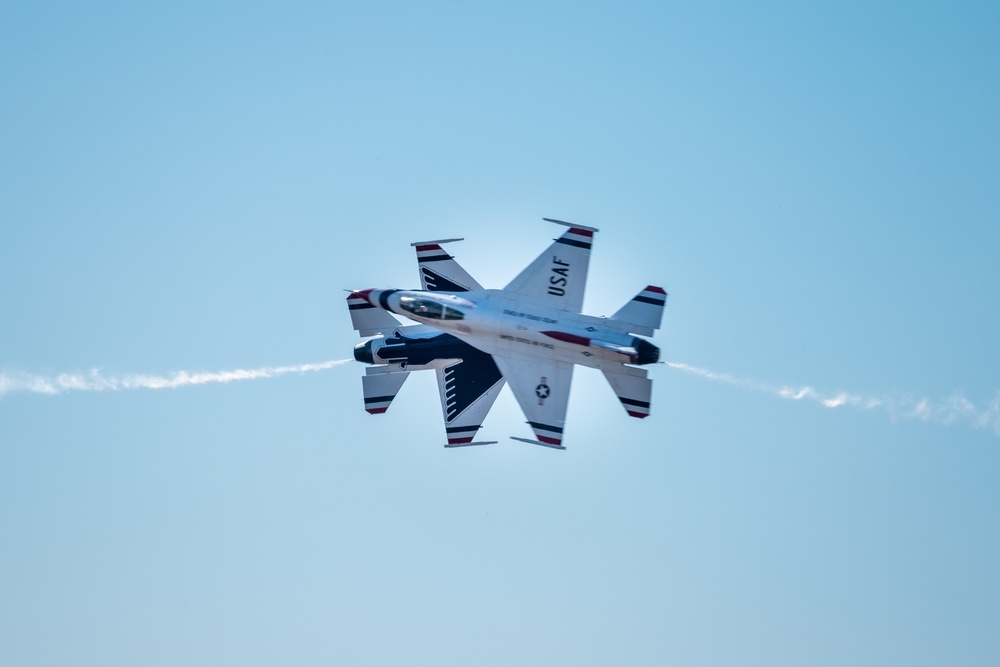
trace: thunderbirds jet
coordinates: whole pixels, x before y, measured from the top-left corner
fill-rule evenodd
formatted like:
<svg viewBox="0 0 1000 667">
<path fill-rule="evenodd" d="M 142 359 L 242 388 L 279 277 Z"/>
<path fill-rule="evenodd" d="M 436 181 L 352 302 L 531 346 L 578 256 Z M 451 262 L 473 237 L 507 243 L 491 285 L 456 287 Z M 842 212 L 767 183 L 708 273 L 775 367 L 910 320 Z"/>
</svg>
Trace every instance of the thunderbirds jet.
<svg viewBox="0 0 1000 667">
<path fill-rule="evenodd" d="M 659 328 L 667 295 L 661 287 L 648 286 L 609 318 L 581 315 L 594 228 L 546 218 L 569 229 L 502 290 L 484 289 L 441 246 L 459 238 L 415 243 L 422 290 L 372 289 L 352 291 L 347 298 L 353 325 L 363 337 L 375 337 L 354 347 L 355 360 L 370 364 L 363 379 L 365 409 L 372 414 L 385 413 L 411 371 L 435 369 L 449 448 L 492 443 L 473 441 L 506 380 L 512 390 L 537 439 L 511 438 L 562 450 L 564 426 L 574 363 L 602 370 L 629 416 L 644 418 L 650 414 L 651 381 L 639 366 L 658 362 L 660 350 L 641 336 L 650 336 Z M 401 316 L 416 323 L 404 326 L 392 315 Z"/>
</svg>

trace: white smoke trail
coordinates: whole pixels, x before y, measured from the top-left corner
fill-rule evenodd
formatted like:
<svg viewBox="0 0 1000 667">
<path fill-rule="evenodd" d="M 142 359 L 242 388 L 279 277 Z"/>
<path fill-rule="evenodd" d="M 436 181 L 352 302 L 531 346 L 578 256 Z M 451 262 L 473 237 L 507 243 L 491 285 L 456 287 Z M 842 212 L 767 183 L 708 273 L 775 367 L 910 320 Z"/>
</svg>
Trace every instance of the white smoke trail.
<svg viewBox="0 0 1000 667">
<path fill-rule="evenodd" d="M 1000 436 L 1000 391 L 986 407 L 977 405 L 958 392 L 943 400 L 933 401 L 926 397 L 917 398 L 877 397 L 844 392 L 824 394 L 809 386 L 794 387 L 786 385 L 778 386 L 677 362 L 665 362 L 668 367 L 710 380 L 776 396 L 788 400 L 807 400 L 829 408 L 848 406 L 863 410 L 881 409 L 894 421 L 900 419 L 913 419 L 928 423 L 944 424 L 965 423 L 980 429 L 989 428 Z M 60 374 L 53 377 L 16 372 L 0 374 L 0 398 L 9 393 L 35 393 L 51 395 L 74 391 L 116 391 L 138 389 L 172 389 L 185 386 L 277 377 L 288 374 L 320 371 L 347 363 L 351 359 L 344 359 L 299 365 L 210 372 L 178 371 L 165 376 L 141 374 L 129 374 L 121 376 L 106 376 L 96 369 L 84 374 Z"/>
<path fill-rule="evenodd" d="M 845 392 L 824 394 L 809 386 L 794 387 L 785 385 L 775 386 L 678 362 L 666 362 L 666 366 L 706 379 L 776 396 L 788 400 L 805 400 L 817 403 L 827 408 L 847 406 L 862 410 L 878 409 L 886 412 L 893 421 L 902 419 L 949 425 L 955 423 L 965 423 L 979 429 L 990 428 L 995 434 L 1000 435 L 1000 391 L 987 406 L 977 405 L 958 392 L 945 399 L 935 401 L 926 397 L 908 398 L 885 396 L 877 397 Z"/>
<path fill-rule="evenodd" d="M 235 381 L 277 377 L 285 374 L 310 372 L 324 370 L 346 363 L 351 360 L 345 359 L 291 366 L 269 367 L 212 372 L 198 372 L 178 371 L 165 376 L 141 374 L 131 374 L 120 376 L 106 376 L 96 369 L 84 374 L 62 374 L 52 377 L 21 373 L 0 373 L 0 398 L 8 393 L 22 392 L 48 394 L 57 394 L 73 391 L 114 391 L 138 389 L 172 389 L 185 386 L 213 383 L 227 383 Z"/>
</svg>

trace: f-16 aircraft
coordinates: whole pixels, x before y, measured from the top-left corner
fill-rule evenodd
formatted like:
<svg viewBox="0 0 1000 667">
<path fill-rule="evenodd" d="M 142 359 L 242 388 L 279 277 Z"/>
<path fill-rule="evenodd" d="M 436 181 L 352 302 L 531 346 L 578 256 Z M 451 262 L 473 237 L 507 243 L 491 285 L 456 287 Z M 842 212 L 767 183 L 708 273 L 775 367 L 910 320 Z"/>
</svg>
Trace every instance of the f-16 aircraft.
<svg viewBox="0 0 1000 667">
<path fill-rule="evenodd" d="M 569 228 L 502 290 L 484 289 L 441 246 L 458 238 L 414 243 L 422 286 L 421 290 L 371 289 L 352 291 L 347 298 L 353 325 L 362 337 L 374 337 L 354 347 L 355 360 L 370 364 L 363 379 L 365 409 L 372 414 L 385 413 L 411 371 L 435 369 L 448 441 L 445 448 L 496 443 L 474 439 L 505 382 L 509 384 L 537 439 L 510 436 L 515 440 L 563 450 L 564 427 L 574 363 L 602 370 L 629 416 L 643 418 L 649 415 L 652 382 L 640 366 L 658 362 L 660 349 L 640 336 L 650 336 L 659 328 L 667 295 L 661 287 L 648 286 L 609 318 L 583 315 L 581 311 L 595 228 L 544 218 L 548 221 Z M 416 322 L 403 327 L 394 315 Z"/>
</svg>

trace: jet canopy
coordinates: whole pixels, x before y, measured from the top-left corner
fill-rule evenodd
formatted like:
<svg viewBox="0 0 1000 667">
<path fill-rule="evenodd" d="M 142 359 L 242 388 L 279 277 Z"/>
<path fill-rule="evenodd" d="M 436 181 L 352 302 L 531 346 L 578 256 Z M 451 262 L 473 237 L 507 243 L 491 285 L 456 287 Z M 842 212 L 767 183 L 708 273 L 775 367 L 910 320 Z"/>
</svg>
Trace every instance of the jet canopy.
<svg viewBox="0 0 1000 667">
<path fill-rule="evenodd" d="M 439 301 L 428 298 L 409 296 L 400 296 L 400 307 L 418 317 L 430 319 L 445 320 L 460 320 L 465 318 L 464 314 L 459 310 L 446 305 Z"/>
</svg>

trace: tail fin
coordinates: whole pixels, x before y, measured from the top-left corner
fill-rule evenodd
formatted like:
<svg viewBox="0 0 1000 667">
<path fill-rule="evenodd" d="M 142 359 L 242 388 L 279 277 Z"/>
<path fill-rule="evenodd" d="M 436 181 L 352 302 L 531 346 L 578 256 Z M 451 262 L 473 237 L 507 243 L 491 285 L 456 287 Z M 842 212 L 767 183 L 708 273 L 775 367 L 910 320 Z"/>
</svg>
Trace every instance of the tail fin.
<svg viewBox="0 0 1000 667">
<path fill-rule="evenodd" d="M 648 286 L 615 313 L 610 319 L 618 321 L 628 326 L 628 331 L 635 334 L 649 336 L 661 325 L 663 310 L 666 303 L 667 293 L 660 287 Z"/>
<path fill-rule="evenodd" d="M 603 370 L 604 374 L 624 407 L 630 416 L 638 418 L 644 418 L 650 415 L 650 405 L 652 381 L 648 378 L 648 374 L 645 370 L 624 366 L 619 369 L 611 370 Z"/>
</svg>

